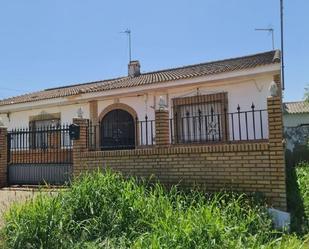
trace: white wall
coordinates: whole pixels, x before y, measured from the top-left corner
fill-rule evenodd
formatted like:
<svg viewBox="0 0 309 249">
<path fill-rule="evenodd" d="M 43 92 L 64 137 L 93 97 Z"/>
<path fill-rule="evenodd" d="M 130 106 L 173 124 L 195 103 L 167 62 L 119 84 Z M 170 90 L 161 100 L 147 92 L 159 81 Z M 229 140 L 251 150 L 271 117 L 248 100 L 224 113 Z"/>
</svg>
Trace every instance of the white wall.
<svg viewBox="0 0 309 249">
<path fill-rule="evenodd" d="M 209 94 L 221 92 L 228 92 L 228 112 L 237 112 L 237 105 L 241 107 L 241 111 L 251 111 L 251 106 L 253 102 L 255 105 L 255 110 L 267 109 L 267 98 L 269 94 L 268 88 L 273 79 L 271 75 L 253 80 L 247 80 L 239 82 L 230 83 L 210 84 L 206 82 L 199 85 L 197 90 L 196 86 L 185 86 L 152 92 L 102 100 L 98 101 L 98 112 L 99 114 L 110 105 L 117 102 L 126 104 L 133 108 L 138 114 L 139 120 L 144 120 L 147 113 L 149 121 L 150 120 L 154 119 L 154 111 L 158 104 L 160 96 L 163 96 L 168 104 L 168 108 L 170 112 L 170 117 L 172 118 L 172 98 L 193 96 L 197 94 L 197 91 L 201 94 Z M 268 128 L 267 111 L 262 111 L 262 120 L 263 138 L 268 138 Z M 260 113 L 255 113 L 256 138 L 261 138 L 260 119 Z M 234 140 L 240 140 L 238 121 L 238 117 L 237 114 L 234 114 Z M 249 137 L 253 138 L 253 121 L 251 113 L 248 113 L 247 119 L 248 123 L 248 129 Z M 246 139 L 246 134 L 245 117 L 243 113 L 241 116 L 241 135 L 242 139 Z M 232 125 L 229 125 L 230 132 L 230 137 L 233 138 Z M 231 116 L 229 116 L 230 122 L 232 121 Z"/>
<path fill-rule="evenodd" d="M 158 106 L 159 98 L 161 95 L 166 99 L 171 118 L 172 116 L 171 106 L 173 98 L 180 97 L 195 96 L 199 91 L 199 94 L 208 94 L 222 92 L 228 92 L 228 112 L 237 112 L 237 106 L 240 105 L 242 111 L 249 111 L 253 101 L 256 110 L 267 108 L 267 104 L 268 88 L 273 79 L 273 74 L 264 74 L 263 76 L 235 81 L 201 82 L 184 86 L 165 88 L 163 83 L 158 89 L 145 92 L 145 90 L 133 93 L 126 90 L 128 89 L 122 89 L 120 96 L 107 96 L 105 91 L 103 97 L 98 97 L 98 93 L 93 93 L 98 99 L 98 115 L 107 107 L 112 104 L 117 102 L 127 104 L 137 112 L 139 120 L 144 120 L 146 113 L 149 120 L 153 120 L 154 116 L 155 106 Z M 49 113 L 61 113 L 61 123 L 71 123 L 73 118 L 76 117 L 76 112 L 79 107 L 83 108 L 85 118 L 89 118 L 89 103 L 82 104 L 72 104 L 68 105 L 62 104 L 58 106 L 48 107 L 45 108 L 14 112 L 10 113 L 10 120 L 7 119 L 6 114 L 0 114 L 5 124 L 10 129 L 18 127 L 27 127 L 29 123 L 29 116 L 38 115 L 43 111 Z M 268 138 L 267 117 L 265 112 L 263 115 L 263 127 L 264 137 Z M 241 131 L 242 134 L 246 134 L 246 127 L 242 124 Z M 248 115 L 248 126 L 252 128 L 252 120 Z M 256 129 L 259 130 L 260 122 L 256 118 Z M 234 128 L 236 137 L 239 136 L 238 129 Z M 249 127 L 248 132 L 252 135 L 253 131 Z M 230 124 L 230 134 L 232 137 L 232 127 Z M 235 120 L 235 127 L 237 125 Z"/>
<path fill-rule="evenodd" d="M 29 118 L 30 116 L 39 115 L 43 112 L 50 113 L 61 113 L 61 123 L 65 124 L 68 123 L 68 124 L 72 123 L 72 119 L 77 116 L 77 110 L 81 107 L 84 113 L 84 118 L 89 118 L 89 106 L 88 102 L 83 104 L 73 105 L 67 105 L 38 109 L 14 112 L 10 113 L 9 116 L 5 114 L 1 114 L 1 116 L 0 116 L 4 122 L 5 126 L 7 126 L 10 131 L 10 129 L 19 128 L 24 128 L 28 127 L 29 123 Z"/>
<path fill-rule="evenodd" d="M 302 124 L 309 124 L 309 113 L 297 114 L 286 114 L 286 112 L 283 116 L 283 120 L 285 128 L 286 127 L 294 127 L 298 126 Z"/>
</svg>

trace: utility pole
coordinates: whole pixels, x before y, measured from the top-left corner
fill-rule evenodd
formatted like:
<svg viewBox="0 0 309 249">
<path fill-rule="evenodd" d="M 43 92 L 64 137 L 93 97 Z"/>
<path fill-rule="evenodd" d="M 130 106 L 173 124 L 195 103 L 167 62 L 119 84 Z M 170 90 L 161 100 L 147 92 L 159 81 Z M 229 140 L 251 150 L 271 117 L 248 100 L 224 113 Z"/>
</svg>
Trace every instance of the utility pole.
<svg viewBox="0 0 309 249">
<path fill-rule="evenodd" d="M 255 31 L 264 31 L 269 32 L 272 36 L 272 47 L 273 51 L 275 49 L 274 36 L 274 29 L 272 28 L 256 28 Z"/>
<path fill-rule="evenodd" d="M 282 86 L 282 90 L 286 89 L 285 88 L 285 75 L 284 70 L 285 72 L 284 57 L 284 21 L 283 23 L 284 15 L 284 9 L 283 0 L 280 0 L 280 10 L 281 28 L 281 74 Z"/>
</svg>

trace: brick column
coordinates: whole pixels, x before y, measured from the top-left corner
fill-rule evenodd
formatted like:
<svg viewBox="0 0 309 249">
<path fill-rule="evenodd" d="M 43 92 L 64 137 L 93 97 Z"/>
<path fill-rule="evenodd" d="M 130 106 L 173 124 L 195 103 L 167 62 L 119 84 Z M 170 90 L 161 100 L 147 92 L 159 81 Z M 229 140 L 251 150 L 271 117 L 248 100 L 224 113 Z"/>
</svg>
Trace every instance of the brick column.
<svg viewBox="0 0 309 249">
<path fill-rule="evenodd" d="M 93 101 L 89 101 L 89 109 L 91 125 L 97 129 L 98 131 L 99 127 L 99 123 L 98 108 L 98 101 L 96 100 L 91 100 Z M 93 136 L 92 140 L 97 141 L 95 142 L 96 148 L 99 148 L 100 144 L 99 143 L 100 139 L 99 134 L 100 136 L 99 132 L 96 132 Z"/>
<path fill-rule="evenodd" d="M 74 140 L 73 143 L 73 177 L 77 176 L 83 171 L 85 167 L 81 163 L 80 157 L 82 152 L 87 151 L 88 146 L 87 145 L 87 138 L 88 124 L 88 120 L 86 119 L 78 118 L 74 118 L 73 121 L 74 124 L 79 125 L 80 129 L 80 137 L 78 140 Z"/>
<path fill-rule="evenodd" d="M 98 120 L 98 101 L 96 100 L 91 100 L 93 101 L 89 101 L 89 110 L 90 120 L 93 122 L 97 122 Z"/>
<path fill-rule="evenodd" d="M 170 141 L 169 128 L 169 114 L 168 110 L 156 110 L 155 113 L 155 122 L 156 142 L 156 146 L 164 146 L 169 145 Z"/>
<path fill-rule="evenodd" d="M 282 105 L 282 100 L 280 96 L 274 97 L 268 97 L 267 102 L 268 114 L 269 136 L 269 147 L 271 174 L 273 175 L 271 183 L 272 199 L 274 206 L 283 210 L 286 210 L 287 206 L 286 193 L 286 184 L 285 161 L 284 155 L 283 132 L 283 128 Z"/>
<path fill-rule="evenodd" d="M 5 127 L 1 127 L 0 125 L 0 187 L 8 186 L 7 185 L 7 157 L 8 153 L 7 148 L 7 128 Z"/>
</svg>

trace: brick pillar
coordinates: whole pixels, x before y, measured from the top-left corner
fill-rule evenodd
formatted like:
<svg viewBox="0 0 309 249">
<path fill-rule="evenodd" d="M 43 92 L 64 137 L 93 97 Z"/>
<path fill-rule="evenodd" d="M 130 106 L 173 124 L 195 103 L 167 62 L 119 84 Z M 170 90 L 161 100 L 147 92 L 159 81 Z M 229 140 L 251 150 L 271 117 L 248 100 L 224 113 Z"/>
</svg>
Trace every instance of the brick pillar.
<svg viewBox="0 0 309 249">
<path fill-rule="evenodd" d="M 98 101 L 96 100 L 91 100 L 93 101 L 89 101 L 89 110 L 90 120 L 93 122 L 97 122 L 98 120 Z"/>
<path fill-rule="evenodd" d="M 90 119 L 92 127 L 98 131 L 99 129 L 99 124 L 98 107 L 98 101 L 96 100 L 91 100 L 93 101 L 89 101 L 89 107 Z M 96 141 L 95 142 L 96 149 L 98 149 L 100 145 L 99 143 L 100 141 L 99 132 L 95 132 L 97 133 L 93 134 L 92 141 Z"/>
<path fill-rule="evenodd" d="M 155 113 L 155 123 L 156 141 L 156 145 L 159 146 L 164 146 L 169 145 L 170 141 L 169 128 L 169 114 L 168 110 L 156 110 Z"/>
<path fill-rule="evenodd" d="M 274 206 L 283 210 L 287 210 L 286 189 L 286 184 L 285 161 L 284 155 L 283 132 L 282 102 L 281 95 L 282 94 L 278 93 L 279 96 L 273 97 L 268 97 L 267 102 L 268 114 L 269 136 L 270 163 L 271 171 L 275 179 L 271 181 L 272 191 L 272 200 Z"/>
<path fill-rule="evenodd" d="M 80 137 L 78 140 L 74 140 L 73 143 L 73 176 L 77 176 L 83 171 L 85 167 L 81 163 L 80 157 L 82 152 L 87 151 L 88 146 L 87 145 L 87 138 L 88 124 L 88 120 L 86 119 L 78 118 L 74 118 L 73 121 L 74 124 L 79 125 L 80 129 Z"/>
<path fill-rule="evenodd" d="M 5 127 L 1 127 L 0 125 L 0 187 L 8 186 L 7 185 L 7 157 L 8 153 L 7 148 L 7 128 Z"/>
</svg>

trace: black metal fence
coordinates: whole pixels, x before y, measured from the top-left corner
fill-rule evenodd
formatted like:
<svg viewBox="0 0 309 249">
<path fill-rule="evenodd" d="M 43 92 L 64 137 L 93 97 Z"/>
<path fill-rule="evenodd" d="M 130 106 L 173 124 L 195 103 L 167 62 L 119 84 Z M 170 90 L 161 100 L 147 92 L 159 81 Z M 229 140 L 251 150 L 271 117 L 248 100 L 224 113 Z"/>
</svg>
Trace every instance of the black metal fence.
<svg viewBox="0 0 309 249">
<path fill-rule="evenodd" d="M 268 138 L 268 118 L 266 109 L 256 109 L 253 103 L 250 109 L 243 111 L 239 105 L 236 107 L 234 112 L 228 112 L 225 107 L 217 103 L 207 103 L 207 105 L 187 105 L 174 111 L 173 116 L 169 121 L 170 131 L 170 140 L 171 144 L 199 143 L 212 143 L 241 141 L 264 140 Z M 107 122 L 102 121 L 97 123 L 89 122 L 88 133 L 88 148 L 91 150 L 105 150 L 132 149 L 143 146 L 151 146 L 155 145 L 155 120 L 150 120 L 146 115 L 144 120 L 127 120 L 123 121 L 111 120 Z"/>
<path fill-rule="evenodd" d="M 38 128 L 27 128 L 15 129 L 8 132 L 8 163 L 11 164 L 41 164 L 39 163 L 48 164 L 68 164 L 72 163 L 72 142 L 69 136 L 69 125 L 58 125 L 54 126 L 42 126 Z"/>
<path fill-rule="evenodd" d="M 264 109 L 256 110 L 253 103 L 250 110 L 246 111 L 242 111 L 239 105 L 237 107 L 235 112 L 227 112 L 226 108 L 221 109 L 210 107 L 209 111 L 205 112 L 199 109 L 198 110 L 188 109 L 182 113 L 175 112 L 173 117 L 170 121 L 170 139 L 172 144 L 193 143 L 227 142 L 239 141 L 262 140 L 268 138 L 267 110 Z"/>
<path fill-rule="evenodd" d="M 133 149 L 137 147 L 145 146 L 151 146 L 155 144 L 155 121 L 148 118 L 146 115 L 144 120 L 139 120 L 137 119 L 116 121 L 116 120 L 109 122 L 104 120 L 96 123 L 89 121 L 88 131 L 87 135 L 88 145 L 89 150 L 104 150 L 127 149 Z"/>
</svg>

